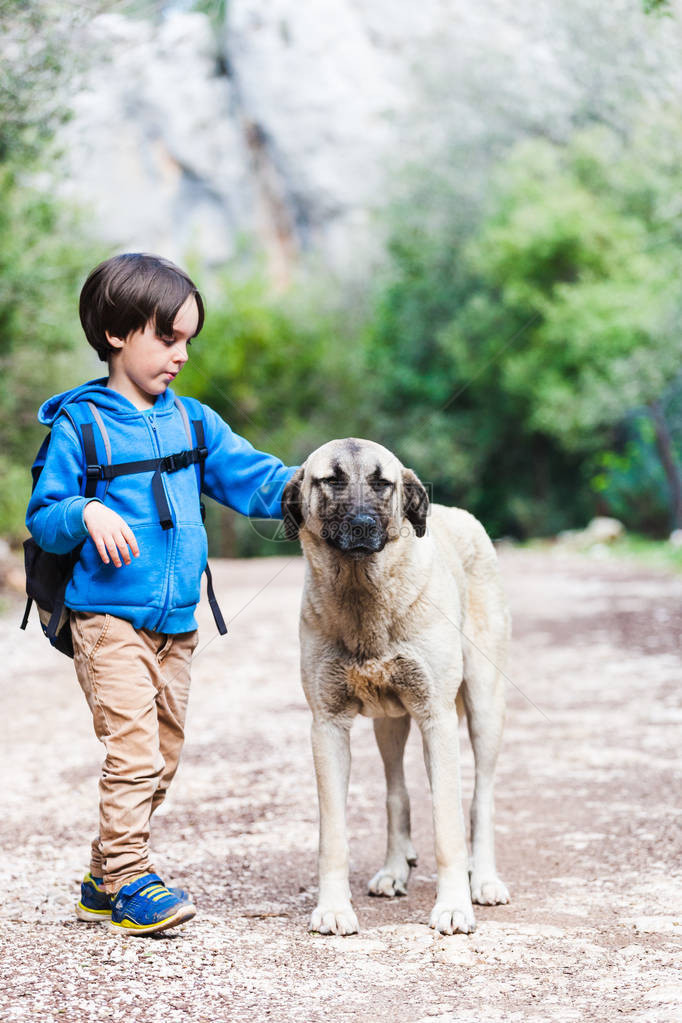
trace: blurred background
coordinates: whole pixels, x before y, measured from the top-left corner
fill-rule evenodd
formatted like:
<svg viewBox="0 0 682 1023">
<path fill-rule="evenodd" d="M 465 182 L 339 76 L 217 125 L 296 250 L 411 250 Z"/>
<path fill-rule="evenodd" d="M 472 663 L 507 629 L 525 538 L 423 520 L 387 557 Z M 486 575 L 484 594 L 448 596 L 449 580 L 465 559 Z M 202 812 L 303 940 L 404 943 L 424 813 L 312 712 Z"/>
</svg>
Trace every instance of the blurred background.
<svg viewBox="0 0 682 1023">
<path fill-rule="evenodd" d="M 168 256 L 188 268 L 207 300 L 207 324 L 194 346 L 179 389 L 210 404 L 254 444 L 293 464 L 333 436 L 361 435 L 384 443 L 433 487 L 435 499 L 471 509 L 494 537 L 539 538 L 583 527 L 596 515 L 614 516 L 642 543 L 665 540 L 682 526 L 682 187 L 682 6 L 653 0 L 541 0 L 529 6 L 505 0 L 422 0 L 417 4 L 387 0 L 137 0 L 0 0 L 0 536 L 15 545 L 23 538 L 32 459 L 43 435 L 35 414 L 43 399 L 104 371 L 82 336 L 77 315 L 78 292 L 92 265 L 115 252 L 145 250 Z M 285 548 L 214 505 L 208 519 L 215 555 L 283 554 Z"/>
</svg>

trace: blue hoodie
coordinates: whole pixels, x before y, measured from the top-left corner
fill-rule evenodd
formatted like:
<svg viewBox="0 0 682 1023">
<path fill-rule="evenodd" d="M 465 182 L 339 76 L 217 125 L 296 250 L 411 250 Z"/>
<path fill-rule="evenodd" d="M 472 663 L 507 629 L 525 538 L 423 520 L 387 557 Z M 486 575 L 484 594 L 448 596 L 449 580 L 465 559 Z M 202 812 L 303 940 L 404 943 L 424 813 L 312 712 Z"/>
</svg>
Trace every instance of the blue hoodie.
<svg viewBox="0 0 682 1023">
<path fill-rule="evenodd" d="M 194 466 L 161 475 L 174 522 L 172 529 L 162 530 L 152 492 L 150 472 L 118 476 L 109 483 L 103 502 L 121 515 L 134 532 L 141 553 L 127 565 L 104 564 L 83 522 L 83 511 L 89 500 L 83 496 L 83 447 L 77 425 L 81 409 L 84 421 L 93 421 L 85 402 L 93 402 L 101 415 L 111 443 L 111 462 L 116 463 L 156 458 L 188 449 L 185 425 L 170 388 L 158 396 L 152 409 L 140 410 L 101 379 L 90 382 L 45 401 L 38 414 L 39 421 L 52 429 L 45 464 L 28 506 L 26 523 L 34 539 L 46 551 L 64 554 L 86 540 L 66 591 L 65 606 L 78 611 L 109 613 L 128 620 L 136 627 L 164 633 L 178 633 L 196 629 L 195 609 L 200 597 L 200 583 L 207 557 L 207 544 L 198 495 L 198 469 Z M 207 454 L 203 487 L 205 494 L 245 515 L 263 518 L 281 518 L 281 494 L 294 470 L 272 456 L 256 450 L 236 433 L 210 408 L 192 399 L 191 419 L 203 418 Z M 101 463 L 107 461 L 98 430 L 94 429 Z"/>
</svg>

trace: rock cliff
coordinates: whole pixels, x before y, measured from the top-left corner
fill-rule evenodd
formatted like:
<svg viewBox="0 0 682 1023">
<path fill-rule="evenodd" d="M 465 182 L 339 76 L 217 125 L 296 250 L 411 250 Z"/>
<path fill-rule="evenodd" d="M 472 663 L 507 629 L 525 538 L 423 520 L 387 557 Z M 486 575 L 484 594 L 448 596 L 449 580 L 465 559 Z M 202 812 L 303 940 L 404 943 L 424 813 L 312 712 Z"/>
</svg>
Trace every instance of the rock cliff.
<svg viewBox="0 0 682 1023">
<path fill-rule="evenodd" d="M 181 260 L 193 253 L 206 263 L 218 264 L 233 255 L 242 240 L 255 236 L 267 251 L 272 277 L 283 281 L 302 253 L 341 266 L 370 244 L 376 210 L 398 191 L 407 166 L 422 163 L 447 171 L 447 153 L 457 152 L 472 180 L 495 148 L 524 132 L 540 132 L 560 137 L 575 123 L 596 118 L 618 123 L 632 104 L 680 96 L 680 18 L 645 19 L 637 0 L 616 0 L 604 10 L 587 0 L 566 7 L 555 0 L 513 5 L 507 0 L 420 0 L 418 5 L 385 0 L 231 0 L 225 24 L 218 27 L 203 14 L 170 7 L 157 22 L 110 13 L 92 20 L 83 43 L 89 62 L 84 86 L 72 97 L 73 117 L 62 133 L 61 189 L 90 207 L 97 233 L 115 247 L 157 250 Z"/>
</svg>

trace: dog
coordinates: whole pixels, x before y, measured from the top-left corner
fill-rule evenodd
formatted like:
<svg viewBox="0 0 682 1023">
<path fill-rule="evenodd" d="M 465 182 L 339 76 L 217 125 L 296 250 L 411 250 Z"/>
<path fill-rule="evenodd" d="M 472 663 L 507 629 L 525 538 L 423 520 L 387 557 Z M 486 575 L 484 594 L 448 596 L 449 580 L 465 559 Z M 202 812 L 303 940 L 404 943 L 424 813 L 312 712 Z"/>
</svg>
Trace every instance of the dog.
<svg viewBox="0 0 682 1023">
<path fill-rule="evenodd" d="M 466 511 L 430 503 L 425 486 L 389 450 L 371 441 L 349 438 L 328 442 L 313 452 L 290 480 L 283 493 L 284 528 L 289 539 L 299 536 L 306 562 L 300 624 L 302 686 L 312 713 L 312 745 L 319 800 L 319 899 L 310 919 L 310 930 L 324 934 L 354 934 L 359 927 L 350 896 L 346 809 L 350 764 L 350 725 L 358 713 L 371 717 L 387 780 L 387 851 L 384 864 L 369 882 L 369 893 L 390 897 L 404 895 L 416 855 L 410 836 L 410 809 L 403 771 L 403 754 L 412 718 L 420 727 L 431 792 L 438 883 L 429 925 L 442 934 L 471 933 L 476 926 L 471 902 L 487 905 L 507 903 L 510 897 L 495 868 L 493 782 L 504 719 L 504 666 L 511 621 L 500 581 L 495 550 L 482 525 Z M 475 759 L 475 784 L 471 810 L 472 857 L 468 860 L 460 781 L 458 721 L 465 713 Z"/>
</svg>

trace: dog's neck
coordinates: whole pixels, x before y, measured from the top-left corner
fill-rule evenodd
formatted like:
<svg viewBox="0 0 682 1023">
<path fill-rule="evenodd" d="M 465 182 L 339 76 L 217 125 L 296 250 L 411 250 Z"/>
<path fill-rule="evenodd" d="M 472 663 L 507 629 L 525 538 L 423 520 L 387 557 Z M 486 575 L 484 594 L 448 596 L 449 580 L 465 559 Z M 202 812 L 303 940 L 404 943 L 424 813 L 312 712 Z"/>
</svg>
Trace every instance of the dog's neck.
<svg viewBox="0 0 682 1023">
<path fill-rule="evenodd" d="M 325 629 L 328 636 L 340 644 L 352 656 L 361 659 L 381 657 L 385 648 L 399 640 L 408 625 L 415 606 L 419 601 L 420 590 L 411 580 L 419 577 L 418 573 L 409 571 L 410 563 L 419 557 L 420 550 L 414 545 L 421 542 L 413 537 L 401 537 L 388 543 L 383 551 L 356 561 L 339 555 L 324 542 L 302 533 L 301 540 L 313 586 L 308 588 L 303 613 L 318 617 L 325 616 Z M 334 609 L 333 620 L 329 620 L 329 607 Z"/>
</svg>

